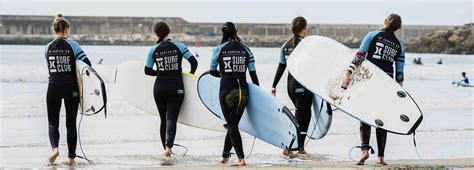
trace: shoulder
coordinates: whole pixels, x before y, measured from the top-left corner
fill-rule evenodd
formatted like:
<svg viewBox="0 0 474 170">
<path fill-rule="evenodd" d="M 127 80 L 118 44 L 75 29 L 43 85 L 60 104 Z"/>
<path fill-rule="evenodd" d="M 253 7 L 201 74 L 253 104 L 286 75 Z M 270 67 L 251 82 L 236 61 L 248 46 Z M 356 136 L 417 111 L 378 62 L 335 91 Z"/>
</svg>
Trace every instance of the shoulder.
<svg viewBox="0 0 474 170">
<path fill-rule="evenodd" d="M 79 46 L 79 43 L 77 41 L 70 39 L 66 39 L 64 40 L 70 44 L 70 45 L 76 47 L 74 46 Z"/>
<path fill-rule="evenodd" d="M 179 48 L 187 47 L 185 44 L 178 41 L 172 40 L 173 41 L 169 41 Z"/>
</svg>

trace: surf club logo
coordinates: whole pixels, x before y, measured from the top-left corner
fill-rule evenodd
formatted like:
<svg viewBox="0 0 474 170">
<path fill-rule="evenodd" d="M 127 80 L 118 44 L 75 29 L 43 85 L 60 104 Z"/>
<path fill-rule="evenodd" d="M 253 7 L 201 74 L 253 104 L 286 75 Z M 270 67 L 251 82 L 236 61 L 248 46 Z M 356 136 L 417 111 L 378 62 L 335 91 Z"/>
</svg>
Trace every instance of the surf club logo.
<svg viewBox="0 0 474 170">
<path fill-rule="evenodd" d="M 155 56 L 159 56 L 155 58 L 155 62 L 156 61 L 158 67 L 158 71 L 174 71 L 179 70 L 178 55 L 178 51 L 176 50 L 169 50 L 167 51 L 160 51 L 155 53 Z"/>
<path fill-rule="evenodd" d="M 400 46 L 397 44 L 389 40 L 379 37 L 376 43 L 375 50 L 373 57 L 375 59 L 383 60 L 391 62 L 393 62 L 395 57 L 398 52 L 397 48 L 398 49 L 400 49 Z"/>
<path fill-rule="evenodd" d="M 224 51 L 222 52 L 223 56 L 224 72 L 229 73 L 236 72 L 243 73 L 241 72 L 246 72 L 246 58 L 245 56 L 246 52 L 244 51 L 234 50 L 236 51 Z"/>
<path fill-rule="evenodd" d="M 50 50 L 47 52 L 51 55 L 48 56 L 48 61 L 49 69 L 50 73 L 56 73 L 67 72 L 71 72 L 72 70 L 72 68 L 70 62 L 70 57 L 69 55 L 70 51 L 68 50 Z"/>
</svg>

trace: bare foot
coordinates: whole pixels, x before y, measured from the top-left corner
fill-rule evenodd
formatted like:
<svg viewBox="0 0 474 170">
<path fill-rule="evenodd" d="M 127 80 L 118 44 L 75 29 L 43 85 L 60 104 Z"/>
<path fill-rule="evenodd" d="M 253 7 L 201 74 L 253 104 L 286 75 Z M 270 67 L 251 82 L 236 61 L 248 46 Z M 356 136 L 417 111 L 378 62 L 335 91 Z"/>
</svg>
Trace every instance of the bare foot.
<svg viewBox="0 0 474 170">
<path fill-rule="evenodd" d="M 360 161 L 355 165 L 364 165 L 366 160 L 369 158 L 369 154 L 368 150 L 363 150 L 362 157 L 361 155 Z"/>
<path fill-rule="evenodd" d="M 171 149 L 167 147 L 164 153 L 165 156 L 167 157 L 171 157 L 172 152 Z"/>
<path fill-rule="evenodd" d="M 301 154 L 304 155 L 308 153 L 303 149 L 299 150 L 297 153 L 297 154 Z"/>
<path fill-rule="evenodd" d="M 54 164 L 54 163 L 56 159 L 59 155 L 59 151 L 58 148 L 54 148 L 52 153 L 48 159 L 49 166 L 55 165 Z"/>
<path fill-rule="evenodd" d="M 223 156 L 220 162 L 222 164 L 228 163 L 226 162 L 230 159 L 229 158 L 225 158 Z"/>
<path fill-rule="evenodd" d="M 69 166 L 75 166 L 76 164 L 75 159 L 73 158 L 69 158 Z"/>
<path fill-rule="evenodd" d="M 384 157 L 379 157 L 379 161 L 376 163 L 382 165 L 386 165 L 388 164 L 384 161 Z"/>
<path fill-rule="evenodd" d="M 240 159 L 235 163 L 239 166 L 246 166 L 246 163 L 244 159 Z"/>
<path fill-rule="evenodd" d="M 283 154 L 284 155 L 289 157 L 292 158 L 295 156 L 292 151 L 287 150 L 289 149 L 284 149 Z"/>
</svg>

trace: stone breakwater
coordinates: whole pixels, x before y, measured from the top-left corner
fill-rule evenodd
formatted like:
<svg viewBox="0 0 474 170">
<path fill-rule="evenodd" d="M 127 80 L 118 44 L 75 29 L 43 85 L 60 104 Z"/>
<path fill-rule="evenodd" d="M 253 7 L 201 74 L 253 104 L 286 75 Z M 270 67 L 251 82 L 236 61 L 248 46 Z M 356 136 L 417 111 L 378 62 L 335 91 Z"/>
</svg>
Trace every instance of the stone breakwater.
<svg viewBox="0 0 474 170">
<path fill-rule="evenodd" d="M 474 33 L 473 35 L 474 28 L 474 24 L 467 24 L 460 27 L 455 27 L 451 29 L 445 30 L 439 30 L 417 38 L 416 39 L 406 43 L 407 45 L 407 50 L 411 52 L 422 53 L 436 53 L 459 54 L 474 54 Z"/>
<path fill-rule="evenodd" d="M 153 25 L 157 20 L 166 21 L 172 29 L 171 38 L 181 41 L 190 46 L 215 46 L 221 42 L 220 28 L 222 23 L 193 23 L 177 17 L 97 17 L 65 16 L 71 23 L 71 37 L 84 45 L 123 45 L 144 46 L 153 45 L 157 38 L 152 32 Z M 406 44 L 408 52 L 467 54 L 472 54 L 472 25 L 468 25 L 471 31 L 466 31 L 463 26 L 459 27 L 451 26 L 431 26 L 407 25 L 395 34 Z M 0 44 L 25 44 L 44 45 L 53 39 L 51 32 L 51 23 L 54 16 L 34 16 L 0 15 Z M 255 47 L 280 47 L 291 35 L 290 24 L 237 23 L 239 35 L 248 46 Z M 369 31 L 378 30 L 382 25 L 315 24 L 309 23 L 308 28 L 308 35 L 320 35 L 332 38 L 352 48 L 357 48 L 363 38 Z"/>
</svg>

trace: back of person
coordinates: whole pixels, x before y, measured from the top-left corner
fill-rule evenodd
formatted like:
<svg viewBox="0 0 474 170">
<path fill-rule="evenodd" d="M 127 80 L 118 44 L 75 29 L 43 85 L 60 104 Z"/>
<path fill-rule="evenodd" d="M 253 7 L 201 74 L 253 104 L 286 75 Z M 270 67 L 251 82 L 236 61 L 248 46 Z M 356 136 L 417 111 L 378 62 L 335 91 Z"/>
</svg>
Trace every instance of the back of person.
<svg viewBox="0 0 474 170">
<path fill-rule="evenodd" d="M 47 46 L 46 52 L 45 56 L 48 63 L 49 81 L 53 83 L 56 82 L 70 82 L 72 83 L 77 81 L 76 76 L 76 63 L 75 65 L 76 57 L 73 48 L 69 40 L 61 37 L 54 40 L 50 43 Z M 84 57 L 86 55 L 82 52 Z M 81 55 L 78 58 L 83 56 Z M 73 43 L 76 44 L 78 43 Z"/>
<path fill-rule="evenodd" d="M 238 79 L 242 81 L 246 80 L 246 76 L 247 68 L 251 62 L 255 61 L 251 52 L 245 45 L 238 41 L 231 40 L 221 45 L 216 49 L 219 50 L 218 56 L 219 55 L 217 60 L 219 64 L 219 70 L 222 77 L 221 81 L 228 81 L 225 79 Z"/>
<path fill-rule="evenodd" d="M 393 32 L 389 31 L 373 31 L 368 34 L 371 39 L 370 44 L 368 44 L 369 48 L 368 50 L 367 59 L 376 65 L 389 75 L 393 77 L 394 70 L 393 65 L 394 61 L 399 58 L 400 55 L 402 55 L 403 49 L 402 45 L 397 38 Z"/>
</svg>

